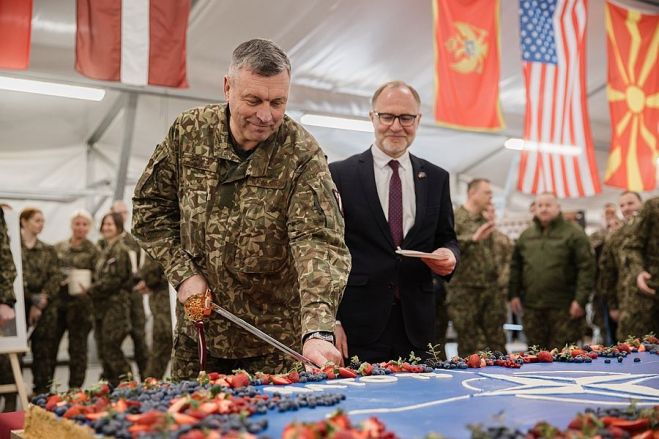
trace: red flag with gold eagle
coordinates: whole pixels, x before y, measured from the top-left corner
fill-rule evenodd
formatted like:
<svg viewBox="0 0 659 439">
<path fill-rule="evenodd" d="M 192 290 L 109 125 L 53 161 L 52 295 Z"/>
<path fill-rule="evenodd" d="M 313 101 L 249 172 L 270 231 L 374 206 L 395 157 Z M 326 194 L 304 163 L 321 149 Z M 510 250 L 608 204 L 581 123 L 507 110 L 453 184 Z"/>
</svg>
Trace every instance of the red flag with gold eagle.
<svg viewBox="0 0 659 439">
<path fill-rule="evenodd" d="M 499 0 L 433 0 L 435 60 L 435 121 L 440 125 L 455 128 L 478 131 L 496 131 L 505 128 L 499 101 L 500 54 L 499 33 Z"/>
<path fill-rule="evenodd" d="M 657 135 L 659 131 L 659 14 L 648 14 L 607 1 L 606 8 L 607 48 L 608 56 L 608 82 L 607 95 L 609 102 L 611 125 L 611 144 L 605 179 L 605 183 L 609 185 L 635 191 L 644 191 L 653 190 L 656 185 Z"/>
</svg>

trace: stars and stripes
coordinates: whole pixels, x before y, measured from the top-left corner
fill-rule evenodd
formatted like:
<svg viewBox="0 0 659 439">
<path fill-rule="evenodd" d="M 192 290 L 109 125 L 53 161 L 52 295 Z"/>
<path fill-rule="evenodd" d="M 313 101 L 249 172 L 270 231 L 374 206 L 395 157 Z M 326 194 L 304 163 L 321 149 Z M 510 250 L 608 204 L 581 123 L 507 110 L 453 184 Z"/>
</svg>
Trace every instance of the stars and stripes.
<svg viewBox="0 0 659 439">
<path fill-rule="evenodd" d="M 601 191 L 590 130 L 586 100 L 585 64 L 587 8 L 587 0 L 520 0 L 520 35 L 524 75 L 526 86 L 526 106 L 524 130 L 525 147 L 521 154 L 518 178 L 518 190 L 525 193 L 555 192 L 560 197 L 580 197 L 593 195 Z M 566 145 L 568 154 L 554 152 L 560 149 Z"/>
</svg>

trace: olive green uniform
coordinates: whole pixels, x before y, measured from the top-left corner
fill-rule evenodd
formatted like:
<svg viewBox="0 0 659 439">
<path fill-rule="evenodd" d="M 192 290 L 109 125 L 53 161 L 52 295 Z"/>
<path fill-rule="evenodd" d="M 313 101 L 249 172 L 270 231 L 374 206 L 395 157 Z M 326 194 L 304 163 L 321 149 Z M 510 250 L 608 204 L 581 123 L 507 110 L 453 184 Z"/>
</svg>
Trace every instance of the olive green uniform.
<svg viewBox="0 0 659 439">
<path fill-rule="evenodd" d="M 128 250 L 121 240 L 117 240 L 102 250 L 96 264 L 93 283 L 90 289 L 94 311 L 94 331 L 97 347 L 103 370 L 103 377 L 114 385 L 118 384 L 120 377 L 131 372 L 130 366 L 121 348 L 123 341 L 127 336 L 130 330 L 129 305 L 129 296 L 130 292 L 128 288 L 132 281 L 131 266 Z"/>
<path fill-rule="evenodd" d="M 7 226 L 4 217 L 4 211 L 0 206 L 0 304 L 7 305 L 13 307 L 15 302 L 15 297 L 13 288 L 13 284 L 16 276 L 16 269 L 11 252 Z M 4 355 L 0 354 L 0 385 L 14 383 L 14 379 L 8 355 Z M 16 393 L 0 395 L 5 400 L 4 411 L 15 411 L 16 405 Z M 7 328 L 0 328 L 0 337 L 8 333 L 2 331 Z"/>
<path fill-rule="evenodd" d="M 70 295 L 68 283 L 60 288 L 58 300 L 58 311 L 57 328 L 55 338 L 58 346 L 65 331 L 68 331 L 69 374 L 69 388 L 81 387 L 84 382 L 87 365 L 87 340 L 93 324 L 93 310 L 91 298 L 88 294 Z M 84 269 L 94 272 L 99 252 L 97 248 L 91 241 L 84 239 L 79 245 L 72 245 L 70 240 L 61 241 L 54 246 L 58 255 L 63 273 L 67 273 L 72 269 Z"/>
<path fill-rule="evenodd" d="M 647 282 L 649 287 L 655 289 L 655 293 L 652 297 L 636 289 L 637 294 L 629 298 L 630 302 L 629 306 L 637 320 L 638 327 L 629 329 L 637 332 L 630 335 L 642 336 L 650 332 L 659 333 L 659 197 L 655 197 L 646 201 L 633 226 L 631 238 L 623 243 L 623 250 L 626 254 L 631 274 L 634 281 L 640 272 L 646 271 L 652 276 Z M 638 332 L 648 331 L 643 334 Z"/>
<path fill-rule="evenodd" d="M 146 377 L 154 377 L 162 380 L 172 353 L 172 328 L 171 313 L 169 291 L 169 285 L 162 269 L 160 265 L 150 257 L 146 256 L 143 264 L 140 270 L 140 276 L 150 290 L 149 299 L 149 306 L 153 317 L 152 338 L 152 343 L 148 363 L 145 374 Z"/>
<path fill-rule="evenodd" d="M 523 290 L 522 302 L 524 307 L 523 327 L 529 345 L 537 345 L 547 348 L 561 347 L 567 343 L 574 343 L 581 339 L 585 330 L 585 317 L 571 319 L 569 313 L 572 301 L 576 300 L 584 309 L 593 287 L 595 262 L 593 252 L 587 236 L 580 228 L 566 221 L 559 215 L 546 228 L 542 227 L 538 219 L 534 217 L 534 223 L 521 234 L 514 248 L 511 264 L 509 291 L 509 298 L 520 297 Z"/>
<path fill-rule="evenodd" d="M 460 263 L 456 269 L 450 284 L 445 285 L 448 291 L 447 299 L 449 315 L 457 332 L 459 355 L 465 356 L 487 348 L 505 353 L 505 335 L 502 327 L 506 320 L 506 297 L 500 288 L 499 281 L 501 266 L 497 255 L 498 247 L 493 234 L 480 241 L 474 241 L 472 237 L 479 227 L 487 222 L 483 215 L 470 213 L 463 205 L 455 210 L 455 229 L 461 252 Z"/>
<path fill-rule="evenodd" d="M 230 139 L 227 105 L 210 105 L 185 112 L 177 118 L 163 142 L 158 145 L 136 187 L 133 202 L 133 233 L 145 250 L 162 265 L 169 282 L 177 288 L 186 279 L 195 274 L 202 274 L 208 282 L 214 301 L 287 345 L 299 350 L 303 335 L 317 331 L 333 331 L 336 313 L 350 267 L 350 256 L 344 242 L 344 226 L 325 156 L 313 137 L 286 115 L 277 132 L 256 147 L 250 157 L 239 157 Z M 272 347 L 217 315 L 211 315 L 206 324 L 210 370 L 215 359 L 249 359 L 271 371 L 282 370 L 291 364 L 276 353 Z M 172 374 L 175 378 L 196 377 L 198 366 L 195 327 L 183 318 L 182 306 L 177 306 L 177 324 Z"/>
<path fill-rule="evenodd" d="M 22 244 L 22 262 L 25 300 L 26 320 L 31 306 L 36 306 L 38 302 L 38 295 L 44 293 L 48 298 L 48 302 L 35 326 L 34 330 L 30 339 L 32 356 L 33 393 L 38 394 L 48 391 L 53 378 L 56 365 L 57 349 L 57 342 L 56 335 L 59 300 L 58 294 L 62 277 L 60 271 L 57 254 L 54 247 L 37 240 L 35 246 L 29 249 Z"/>
</svg>

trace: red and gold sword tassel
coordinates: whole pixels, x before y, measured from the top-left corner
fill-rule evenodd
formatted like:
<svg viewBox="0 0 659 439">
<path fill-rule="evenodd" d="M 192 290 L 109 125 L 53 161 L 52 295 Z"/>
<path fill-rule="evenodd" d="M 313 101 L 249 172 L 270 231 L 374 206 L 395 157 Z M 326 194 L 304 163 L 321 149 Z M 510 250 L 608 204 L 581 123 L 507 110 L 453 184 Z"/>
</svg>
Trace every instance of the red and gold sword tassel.
<svg viewBox="0 0 659 439">
<path fill-rule="evenodd" d="M 195 294 L 188 299 L 184 304 L 185 314 L 186 318 L 193 323 L 197 332 L 198 346 L 198 354 L 200 369 L 200 371 L 204 371 L 206 366 L 207 352 L 204 324 L 204 320 L 212 313 L 211 309 L 212 297 L 210 289 L 208 289 L 203 293 Z"/>
</svg>

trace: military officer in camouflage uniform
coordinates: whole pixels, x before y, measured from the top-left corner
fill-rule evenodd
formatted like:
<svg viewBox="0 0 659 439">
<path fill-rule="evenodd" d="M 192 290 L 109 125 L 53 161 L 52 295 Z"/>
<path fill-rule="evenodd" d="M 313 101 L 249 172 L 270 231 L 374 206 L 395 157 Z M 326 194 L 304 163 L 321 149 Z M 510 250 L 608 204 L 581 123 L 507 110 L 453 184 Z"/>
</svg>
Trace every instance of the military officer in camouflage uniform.
<svg viewBox="0 0 659 439">
<path fill-rule="evenodd" d="M 563 219 L 556 195 L 549 191 L 536 196 L 536 213 L 531 226 L 522 232 L 515 246 L 512 257 L 509 290 L 512 311 L 519 315 L 523 314 L 523 326 L 529 345 L 538 345 L 545 348 L 561 347 L 567 343 L 575 343 L 581 340 L 585 330 L 585 314 L 584 309 L 593 287 L 594 277 L 594 256 L 587 236 L 581 228 L 570 223 Z M 522 291 L 524 292 L 524 302 L 519 298 Z"/>
<path fill-rule="evenodd" d="M 619 204 L 624 220 L 623 226 L 609 235 L 605 240 L 600 256 L 597 289 L 597 299 L 601 298 L 609 309 L 609 317 L 617 323 L 616 340 L 623 340 L 629 335 L 643 335 L 648 331 L 643 318 L 638 320 L 637 315 L 641 309 L 647 309 L 653 305 L 653 300 L 641 293 L 636 285 L 636 276 L 630 269 L 628 257 L 628 251 L 624 249 L 625 243 L 633 237 L 635 219 L 642 206 L 642 200 L 637 192 L 625 191 L 620 195 Z"/>
<path fill-rule="evenodd" d="M 56 334 L 56 342 L 58 346 L 66 330 L 68 332 L 69 370 L 69 388 L 80 388 L 84 383 L 87 365 L 87 340 L 93 324 L 93 312 L 92 301 L 88 294 L 69 294 L 71 281 L 68 277 L 60 288 L 58 299 L 58 322 Z M 72 234 L 70 238 L 56 244 L 55 249 L 58 255 L 63 273 L 68 276 L 73 269 L 94 271 L 99 252 L 96 246 L 86 238 L 93 223 L 91 215 L 86 210 L 77 210 L 72 214 L 71 221 Z"/>
<path fill-rule="evenodd" d="M 120 215 L 116 213 L 108 213 L 102 218 L 101 229 L 106 245 L 99 255 L 96 265 L 92 284 L 87 292 L 91 296 L 94 310 L 94 333 L 98 352 L 103 369 L 102 376 L 113 385 L 117 385 L 121 377 L 131 373 L 131 368 L 121 348 L 123 342 L 130 330 L 129 305 L 132 292 L 127 289 L 132 287 L 132 269 L 128 249 L 121 238 L 123 231 L 123 221 Z"/>
<path fill-rule="evenodd" d="M 643 326 L 640 330 L 647 328 L 648 332 L 659 333 L 659 300 L 657 294 L 659 282 L 659 196 L 646 201 L 635 223 L 632 238 L 624 243 L 624 251 L 628 252 L 628 258 L 631 272 L 636 276 L 636 284 L 643 296 L 653 300 L 652 306 L 643 308 L 636 308 L 634 316 L 640 321 Z M 639 336 L 646 335 L 638 333 L 633 335 Z M 647 300 L 643 300 L 643 304 L 648 304 Z M 639 306 L 637 303 L 632 306 Z"/>
<path fill-rule="evenodd" d="M 172 322 L 169 295 L 169 285 L 160 264 L 147 255 L 139 272 L 141 279 L 134 289 L 143 294 L 149 294 L 149 306 L 153 317 L 152 342 L 148 363 L 144 376 L 162 379 L 169 363 L 172 351 Z"/>
<path fill-rule="evenodd" d="M 22 261 L 26 315 L 28 326 L 34 326 L 34 331 L 30 339 L 32 356 L 33 394 L 40 394 L 48 391 L 53 377 L 56 364 L 57 346 L 56 335 L 59 300 L 58 295 L 61 277 L 57 254 L 53 246 L 47 244 L 37 239 L 44 227 L 44 217 L 40 210 L 32 208 L 27 208 L 22 210 L 20 217 L 22 248 Z"/>
<path fill-rule="evenodd" d="M 459 355 L 463 357 L 486 348 L 496 351 L 505 352 L 505 335 L 502 327 L 506 320 L 506 301 L 499 286 L 499 277 L 500 267 L 497 258 L 497 250 L 493 234 L 496 229 L 494 221 L 486 219 L 484 215 L 492 199 L 492 189 L 489 181 L 478 177 L 468 184 L 467 201 L 455 211 L 455 229 L 461 251 L 461 263 L 457 268 L 451 283 L 447 285 L 448 293 L 447 299 L 449 315 L 457 332 Z"/>
<path fill-rule="evenodd" d="M 133 290 L 131 285 L 130 292 L 130 315 L 131 329 L 129 334 L 133 342 L 134 350 L 134 356 L 140 375 L 142 379 L 149 375 L 145 375 L 149 356 L 149 351 L 146 342 L 146 335 L 145 331 L 146 321 L 143 298 L 142 294 Z M 135 265 L 132 272 L 136 275 L 143 262 L 142 251 L 139 245 L 135 239 L 125 228 L 121 239 L 128 249 L 130 254 L 133 253 Z M 126 205 L 122 200 L 117 200 L 112 204 L 111 211 L 120 214 L 125 225 L 127 220 L 128 210 Z"/>
<path fill-rule="evenodd" d="M 3 205 L 0 204 L 0 337 L 6 334 L 4 331 L 6 327 L 15 321 L 15 314 L 14 309 L 15 297 L 13 289 L 13 285 L 16 274 L 16 270 L 11 252 L 7 226 L 4 217 Z M 14 383 L 14 379 L 8 355 L 4 355 L 0 354 L 0 385 Z M 10 393 L 1 395 L 5 400 L 3 411 L 8 412 L 15 411 L 16 407 L 16 393 Z"/>
<path fill-rule="evenodd" d="M 311 135 L 285 114 L 290 82 L 290 63 L 285 53 L 271 41 L 256 39 L 241 44 L 235 49 L 228 75 L 224 79 L 224 91 L 228 104 L 207 106 L 186 111 L 177 118 L 163 142 L 158 145 L 136 187 L 133 202 L 133 232 L 145 250 L 162 265 L 169 282 L 176 287 L 180 304 L 210 287 L 215 302 L 289 346 L 299 350 L 318 365 L 330 360 L 340 364 L 342 358 L 332 341 L 336 312 L 350 267 L 350 257 L 343 238 L 344 224 L 323 151 Z M 240 367 L 247 370 L 284 371 L 292 362 L 260 340 L 213 313 L 205 324 L 210 357 L 206 369 L 228 372 Z M 194 378 L 199 370 L 195 326 L 183 317 L 183 307 L 178 305 L 172 369 L 173 378 Z"/>
</svg>

